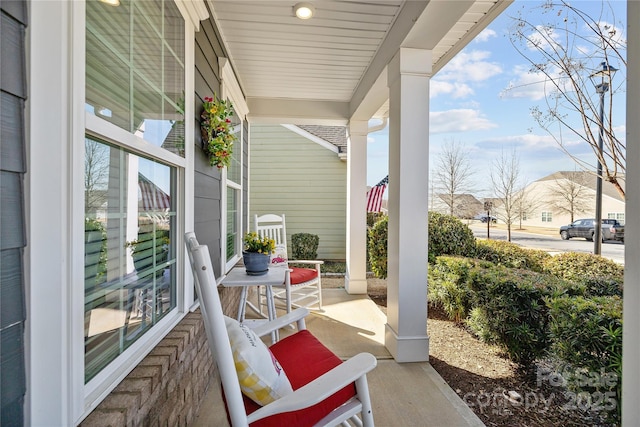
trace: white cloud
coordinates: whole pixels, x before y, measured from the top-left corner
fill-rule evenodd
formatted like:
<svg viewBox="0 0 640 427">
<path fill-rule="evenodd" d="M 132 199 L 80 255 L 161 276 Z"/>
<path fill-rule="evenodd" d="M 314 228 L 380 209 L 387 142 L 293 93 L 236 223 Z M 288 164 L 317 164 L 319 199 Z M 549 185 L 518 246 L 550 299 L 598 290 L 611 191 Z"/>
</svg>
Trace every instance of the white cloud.
<svg viewBox="0 0 640 427">
<path fill-rule="evenodd" d="M 457 99 L 466 97 L 474 94 L 473 89 L 468 85 L 464 83 L 457 82 L 451 83 L 445 81 L 433 79 L 430 85 L 430 98 L 436 97 L 436 96 L 444 94 L 451 95 L 451 97 Z"/>
<path fill-rule="evenodd" d="M 541 73 L 531 73 L 525 66 L 519 65 L 514 67 L 515 78 L 509 82 L 508 87 L 501 92 L 501 97 L 506 98 L 523 98 L 538 101 L 546 97 L 545 86 L 546 76 Z"/>
<path fill-rule="evenodd" d="M 455 56 L 438 74 L 438 79 L 459 82 L 479 82 L 487 80 L 503 72 L 502 67 L 497 63 L 488 61 L 492 52 L 480 50 L 472 50 L 468 52 L 464 51 Z"/>
<path fill-rule="evenodd" d="M 485 42 L 489 40 L 491 38 L 497 37 L 497 35 L 496 31 L 492 30 L 493 29 L 486 28 L 479 34 L 478 34 L 474 40 L 476 42 Z"/>
<path fill-rule="evenodd" d="M 497 127 L 497 125 L 481 115 L 480 111 L 469 109 L 455 109 L 446 111 L 430 113 L 430 133 L 436 134 L 438 133 L 459 132 L 463 132 L 479 130 L 487 130 Z"/>
</svg>

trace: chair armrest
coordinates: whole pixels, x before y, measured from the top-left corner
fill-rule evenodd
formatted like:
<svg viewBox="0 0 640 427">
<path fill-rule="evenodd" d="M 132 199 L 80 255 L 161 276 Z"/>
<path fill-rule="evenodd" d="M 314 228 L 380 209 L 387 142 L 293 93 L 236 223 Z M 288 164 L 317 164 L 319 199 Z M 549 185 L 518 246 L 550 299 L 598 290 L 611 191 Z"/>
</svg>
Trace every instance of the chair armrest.
<svg viewBox="0 0 640 427">
<path fill-rule="evenodd" d="M 266 323 L 259 324 L 252 328 L 253 332 L 260 337 L 267 335 L 274 331 L 285 327 L 295 322 L 297 325 L 298 330 L 302 330 L 306 329 L 304 318 L 309 314 L 309 310 L 305 308 L 300 308 L 293 311 Z"/>
<path fill-rule="evenodd" d="M 288 260 L 288 263 L 297 263 L 314 264 L 319 265 L 324 264 L 324 261 L 320 260 Z"/>
<path fill-rule="evenodd" d="M 248 420 L 249 424 L 266 417 L 285 412 L 295 411 L 309 407 L 319 403 L 372 370 L 376 367 L 377 362 L 374 356 L 368 353 L 359 353 L 318 378 L 297 390 L 293 393 L 277 400 L 257 410 L 248 416 Z"/>
</svg>

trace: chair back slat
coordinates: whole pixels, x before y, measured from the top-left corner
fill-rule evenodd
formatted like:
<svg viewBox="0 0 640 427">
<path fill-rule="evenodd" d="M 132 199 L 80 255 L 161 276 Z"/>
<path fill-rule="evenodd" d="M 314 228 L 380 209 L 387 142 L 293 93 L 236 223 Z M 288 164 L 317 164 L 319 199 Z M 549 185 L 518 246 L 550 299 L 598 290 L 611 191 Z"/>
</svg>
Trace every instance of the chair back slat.
<svg viewBox="0 0 640 427">
<path fill-rule="evenodd" d="M 277 245 L 283 245 L 286 250 L 287 244 L 287 239 L 285 223 L 285 215 L 266 214 L 261 216 L 255 215 L 254 218 L 254 229 L 260 237 L 267 237 L 274 240 Z"/>
<path fill-rule="evenodd" d="M 227 408 L 233 426 L 247 426 L 248 424 L 241 392 L 236 372 L 230 344 L 226 328 L 209 251 L 207 245 L 199 245 L 194 233 L 186 233 L 185 237 L 188 254 L 194 276 L 195 285 L 200 301 L 200 308 L 211 351 L 217 365 L 227 403 Z"/>
</svg>

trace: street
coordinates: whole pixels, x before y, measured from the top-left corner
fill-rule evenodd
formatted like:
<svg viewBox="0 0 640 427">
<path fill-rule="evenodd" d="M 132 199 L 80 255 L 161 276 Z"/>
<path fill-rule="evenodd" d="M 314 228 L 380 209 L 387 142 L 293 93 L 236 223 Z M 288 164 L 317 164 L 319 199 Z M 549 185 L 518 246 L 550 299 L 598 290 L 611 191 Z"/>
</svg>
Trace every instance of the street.
<svg viewBox="0 0 640 427">
<path fill-rule="evenodd" d="M 553 236 L 528 232 L 517 231 L 512 228 L 512 242 L 527 248 L 544 250 L 552 253 L 573 251 L 578 252 L 593 253 L 594 243 L 581 238 L 576 238 L 569 240 L 562 240 L 559 235 Z M 617 241 L 607 241 L 602 244 L 602 256 L 611 259 L 616 262 L 622 264 L 624 263 L 624 244 Z M 486 224 L 471 224 L 470 226 L 476 238 L 487 238 L 487 228 Z M 496 240 L 507 240 L 507 230 L 491 227 L 489 234 L 491 239 Z"/>
</svg>

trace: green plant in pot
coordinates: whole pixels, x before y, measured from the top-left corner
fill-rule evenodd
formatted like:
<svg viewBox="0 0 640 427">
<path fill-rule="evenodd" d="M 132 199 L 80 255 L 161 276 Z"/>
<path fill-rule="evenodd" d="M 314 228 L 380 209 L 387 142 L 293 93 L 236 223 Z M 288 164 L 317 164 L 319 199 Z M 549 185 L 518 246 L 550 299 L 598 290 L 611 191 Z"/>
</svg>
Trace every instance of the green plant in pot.
<svg viewBox="0 0 640 427">
<path fill-rule="evenodd" d="M 243 253 L 243 261 L 248 275 L 262 275 L 267 273 L 271 254 L 275 249 L 275 240 L 265 237 L 261 237 L 255 232 L 250 232 L 245 234 L 243 241 L 244 242 Z"/>
<path fill-rule="evenodd" d="M 166 262 L 168 256 L 170 240 L 168 236 L 168 230 L 158 230 L 154 231 L 144 232 L 139 233 L 137 239 L 129 242 L 125 245 L 130 248 L 134 262 L 134 266 L 138 274 L 154 266 L 154 255 L 156 266 Z M 162 275 L 163 270 L 161 269 L 155 272 L 156 277 Z"/>
</svg>

